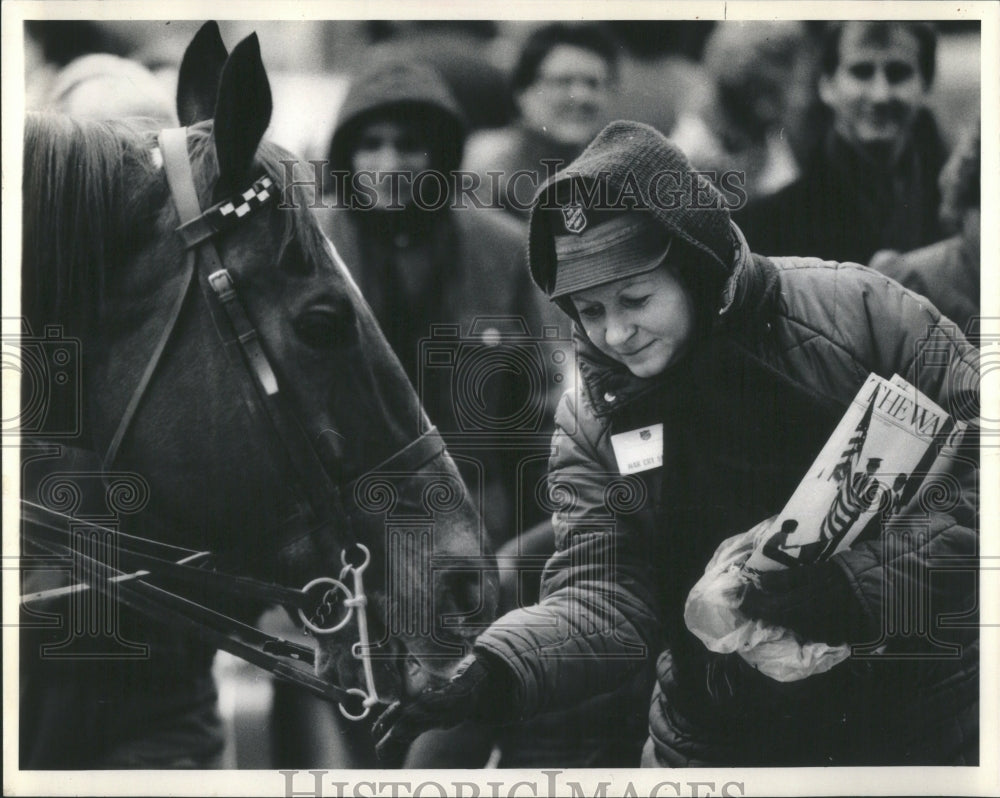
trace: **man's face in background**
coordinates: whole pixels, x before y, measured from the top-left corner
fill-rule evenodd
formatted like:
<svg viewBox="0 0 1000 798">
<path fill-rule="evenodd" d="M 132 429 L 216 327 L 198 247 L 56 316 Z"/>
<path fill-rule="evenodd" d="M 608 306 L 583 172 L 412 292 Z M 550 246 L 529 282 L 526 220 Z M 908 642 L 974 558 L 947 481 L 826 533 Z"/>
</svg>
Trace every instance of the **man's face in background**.
<svg viewBox="0 0 1000 798">
<path fill-rule="evenodd" d="M 561 44 L 554 47 L 540 63 L 533 83 L 522 91 L 517 98 L 522 117 L 529 127 L 543 132 L 561 144 L 578 146 L 582 149 L 603 125 L 610 95 L 612 72 L 604 58 L 590 50 L 567 44 Z"/>
<path fill-rule="evenodd" d="M 925 101 L 928 89 L 919 68 L 919 42 L 914 34 L 901 25 L 875 26 L 862 21 L 845 25 L 839 44 L 839 63 L 832 75 L 822 75 L 819 87 L 821 100 L 832 110 L 836 131 L 848 141 L 862 148 L 887 154 L 898 152 L 908 140 L 914 119 Z"/>
</svg>

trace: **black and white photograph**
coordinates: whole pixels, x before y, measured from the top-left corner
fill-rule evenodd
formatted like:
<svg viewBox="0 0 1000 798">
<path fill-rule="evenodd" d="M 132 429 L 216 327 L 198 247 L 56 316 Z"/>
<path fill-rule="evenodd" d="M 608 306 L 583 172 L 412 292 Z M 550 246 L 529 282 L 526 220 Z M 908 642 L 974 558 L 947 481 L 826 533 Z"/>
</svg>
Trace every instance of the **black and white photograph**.
<svg viewBox="0 0 1000 798">
<path fill-rule="evenodd" d="M 987 2 L 424 2 L 177 2 L 14 0 L 3 4 L 3 795 L 210 795 L 513 798 L 520 796 L 1000 795 L 1000 384 L 1000 232 L 1000 148 L 1000 5 Z"/>
</svg>

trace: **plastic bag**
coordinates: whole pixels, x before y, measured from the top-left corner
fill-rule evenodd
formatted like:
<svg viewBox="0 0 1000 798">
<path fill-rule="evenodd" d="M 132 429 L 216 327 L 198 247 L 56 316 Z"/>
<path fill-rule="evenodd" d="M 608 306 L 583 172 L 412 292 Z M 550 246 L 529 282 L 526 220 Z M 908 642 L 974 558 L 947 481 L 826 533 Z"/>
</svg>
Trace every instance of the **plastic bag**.
<svg viewBox="0 0 1000 798">
<path fill-rule="evenodd" d="M 783 682 L 796 681 L 827 671 L 850 656 L 850 646 L 846 644 L 834 647 L 820 642 L 803 642 L 790 630 L 745 617 L 739 610 L 749 579 L 743 572 L 742 566 L 770 529 L 772 519 L 768 519 L 750 530 L 723 541 L 708 564 L 705 573 L 691 590 L 686 602 L 684 616 L 687 627 L 712 651 L 718 653 L 737 653 L 752 666 L 773 679 Z"/>
</svg>

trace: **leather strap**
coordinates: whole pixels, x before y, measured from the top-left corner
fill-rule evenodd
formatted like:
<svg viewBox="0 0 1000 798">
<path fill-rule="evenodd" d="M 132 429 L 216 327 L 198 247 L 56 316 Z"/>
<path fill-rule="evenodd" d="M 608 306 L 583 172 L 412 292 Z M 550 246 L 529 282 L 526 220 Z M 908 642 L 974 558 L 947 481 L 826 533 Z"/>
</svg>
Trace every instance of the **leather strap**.
<svg viewBox="0 0 1000 798">
<path fill-rule="evenodd" d="M 244 309 L 237 296 L 231 275 L 226 269 L 221 268 L 208 274 L 208 282 L 227 315 L 246 358 L 248 366 L 267 396 L 272 396 L 278 393 L 278 384 L 277 379 L 261 346 L 256 330 L 248 318 Z"/>
<path fill-rule="evenodd" d="M 416 471 L 446 451 L 446 444 L 436 427 L 431 427 L 429 430 L 381 463 L 350 482 L 347 491 L 348 495 L 353 495 L 355 485 L 369 474 L 390 471 L 402 472 L 407 473 Z"/>
<path fill-rule="evenodd" d="M 357 541 L 347 515 L 343 511 L 339 490 L 331 481 L 308 436 L 291 412 L 281 405 L 282 398 L 277 377 L 263 348 L 256 330 L 239 298 L 236 284 L 231 273 L 225 269 L 212 238 L 197 239 L 197 243 L 190 249 L 211 293 L 223 309 L 233 332 L 231 341 L 223 335 L 223 344 L 236 343 L 251 374 L 258 399 L 297 477 L 313 515 L 318 520 L 334 517 L 341 519 L 341 533 L 351 543 Z M 192 222 L 203 216 L 195 187 L 186 144 L 186 133 L 184 128 L 160 131 L 160 142 L 166 174 L 180 219 L 179 230 L 190 227 Z"/>
<path fill-rule="evenodd" d="M 185 271 L 182 284 L 160 336 L 140 379 L 127 405 L 103 460 L 103 470 L 110 470 L 117 457 L 119 450 L 148 386 L 151 381 L 178 320 L 193 281 L 194 271 L 193 259 L 189 257 L 185 259 Z"/>
<path fill-rule="evenodd" d="M 130 569 L 139 569 L 153 576 L 171 578 L 191 584 L 209 587 L 213 592 L 244 600 L 256 600 L 297 609 L 310 610 L 316 602 L 303 591 L 272 583 L 205 568 L 214 562 L 210 552 L 200 552 L 135 536 L 71 517 L 29 501 L 22 500 L 22 518 L 32 525 L 32 531 L 25 535 L 37 543 L 43 542 L 67 547 L 67 529 L 84 528 L 113 536 L 116 552 L 120 562 L 127 563 Z M 187 563 L 198 562 L 198 566 Z"/>
<path fill-rule="evenodd" d="M 190 252 L 185 256 L 184 268 L 185 278 L 152 354 L 122 416 L 103 459 L 104 470 L 110 470 L 116 458 L 143 396 L 157 368 L 164 350 L 179 317 L 195 273 L 195 256 Z M 179 212 L 183 216 L 193 208 L 195 216 L 199 214 L 199 203 L 192 181 L 178 180 L 171 170 L 167 170 L 167 180 Z M 159 141 L 165 163 L 168 158 L 175 161 L 181 157 L 187 163 L 187 128 L 174 128 L 161 131 Z"/>
<path fill-rule="evenodd" d="M 354 692 L 319 678 L 284 661 L 286 657 L 311 665 L 314 654 L 310 649 L 270 635 L 254 627 L 191 601 L 139 578 L 127 580 L 124 573 L 65 545 L 43 540 L 32 540 L 36 545 L 53 555 L 72 557 L 90 588 L 123 604 L 146 616 L 198 637 L 211 646 L 225 651 L 271 673 L 277 678 L 305 689 L 322 699 L 342 704 L 359 700 Z"/>
</svg>

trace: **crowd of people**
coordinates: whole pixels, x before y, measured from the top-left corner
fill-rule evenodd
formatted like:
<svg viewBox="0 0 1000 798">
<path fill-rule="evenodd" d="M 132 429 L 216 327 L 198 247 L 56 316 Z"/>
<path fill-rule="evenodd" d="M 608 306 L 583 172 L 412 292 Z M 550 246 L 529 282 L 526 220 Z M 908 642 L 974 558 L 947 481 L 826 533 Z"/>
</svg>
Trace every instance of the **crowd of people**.
<svg viewBox="0 0 1000 798">
<path fill-rule="evenodd" d="M 969 625 L 886 639 L 882 625 L 892 591 L 913 590 L 936 614 L 965 612 L 975 605 L 974 579 L 923 579 L 933 557 L 977 554 L 980 134 L 977 109 L 971 109 L 958 142 L 949 147 L 929 106 L 937 72 L 939 32 L 928 22 L 853 21 L 832 23 L 716 23 L 701 43 L 693 90 L 659 118 L 673 120 L 669 129 L 612 118 L 630 91 L 628 41 L 602 22 L 535 24 L 502 70 L 465 50 L 423 59 L 413 40 L 383 42 L 351 76 L 324 157 L 323 201 L 315 211 L 479 499 L 491 547 L 500 553 L 504 616 L 481 635 L 461 671 L 448 684 L 392 706 L 372 729 L 382 763 L 418 767 L 517 767 L 966 765 L 978 763 L 979 637 Z M 914 504 L 905 511 L 924 522 L 928 535 L 887 550 L 877 517 L 851 549 L 752 586 L 742 604 L 746 614 L 830 645 L 884 643 L 876 657 L 853 658 L 820 676 L 782 684 L 757 672 L 736 654 L 712 654 L 684 625 L 684 601 L 720 543 L 778 513 L 870 372 L 901 376 L 969 425 L 958 457 L 941 456 L 928 471 L 961 486 L 959 499 L 945 509 Z M 40 105 L 69 114 L 153 116 L 173 125 L 173 102 L 141 64 L 107 54 L 90 54 L 65 66 Z M 653 468 L 623 469 L 621 435 L 659 425 L 663 443 Z M 485 353 L 492 365 L 472 388 L 454 373 Z M 611 497 L 616 479 L 632 472 L 637 495 L 617 503 Z M 369 766 L 376 761 L 293 761 L 283 767 Z M 438 370 L 427 346 L 444 342 L 457 358 Z M 559 369 L 546 360 L 558 341 L 575 356 Z M 668 203 L 653 187 L 661 175 L 671 175 Z M 933 652 L 944 641 L 961 652 L 946 660 Z"/>
</svg>

